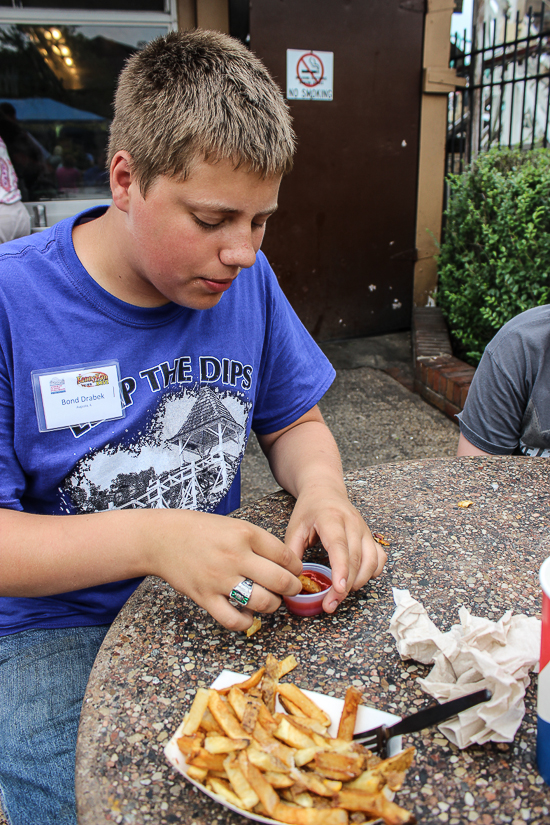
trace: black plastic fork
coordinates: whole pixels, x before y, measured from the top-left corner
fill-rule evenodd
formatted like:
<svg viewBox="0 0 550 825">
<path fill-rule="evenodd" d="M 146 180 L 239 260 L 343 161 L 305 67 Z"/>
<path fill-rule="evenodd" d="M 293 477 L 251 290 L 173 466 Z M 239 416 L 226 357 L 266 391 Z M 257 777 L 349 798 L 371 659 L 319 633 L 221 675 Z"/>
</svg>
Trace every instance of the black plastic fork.
<svg viewBox="0 0 550 825">
<path fill-rule="evenodd" d="M 446 720 L 459 713 L 490 699 L 492 695 L 488 689 L 484 689 L 448 702 L 431 706 L 411 715 L 405 717 L 400 721 L 390 726 L 382 725 L 367 731 L 355 733 L 353 739 L 362 744 L 370 750 L 383 758 L 387 757 L 387 747 L 389 740 L 393 737 L 409 733 L 417 732 Z"/>
</svg>

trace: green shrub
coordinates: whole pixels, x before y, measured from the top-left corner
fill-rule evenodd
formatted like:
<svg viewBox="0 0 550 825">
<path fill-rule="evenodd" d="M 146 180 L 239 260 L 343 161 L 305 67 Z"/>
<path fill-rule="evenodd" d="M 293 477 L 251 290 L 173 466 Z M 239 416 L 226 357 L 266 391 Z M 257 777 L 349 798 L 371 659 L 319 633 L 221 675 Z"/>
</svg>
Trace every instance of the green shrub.
<svg viewBox="0 0 550 825">
<path fill-rule="evenodd" d="M 511 318 L 529 308 L 550 302 L 550 149 L 527 151 L 496 149 L 480 155 L 467 172 L 449 177 L 449 205 L 438 264 L 439 279 L 437 301 L 446 318 L 459 355 L 474 365 L 478 363 L 485 347 L 497 331 Z"/>
</svg>

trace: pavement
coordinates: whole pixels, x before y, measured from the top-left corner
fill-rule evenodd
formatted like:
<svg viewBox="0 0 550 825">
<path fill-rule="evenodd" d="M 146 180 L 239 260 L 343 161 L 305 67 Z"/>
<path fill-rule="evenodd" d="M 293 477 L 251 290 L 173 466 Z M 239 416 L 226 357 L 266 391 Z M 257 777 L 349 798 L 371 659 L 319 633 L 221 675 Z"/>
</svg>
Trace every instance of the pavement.
<svg viewBox="0 0 550 825">
<path fill-rule="evenodd" d="M 337 371 L 336 379 L 319 404 L 322 413 L 339 447 L 345 472 L 371 465 L 429 457 L 456 456 L 459 429 L 452 421 L 410 389 L 414 384 L 411 338 L 409 331 L 384 335 L 326 343 L 320 345 Z M 242 504 L 246 505 L 279 489 L 254 435 L 249 440 L 242 465 Z"/>
</svg>

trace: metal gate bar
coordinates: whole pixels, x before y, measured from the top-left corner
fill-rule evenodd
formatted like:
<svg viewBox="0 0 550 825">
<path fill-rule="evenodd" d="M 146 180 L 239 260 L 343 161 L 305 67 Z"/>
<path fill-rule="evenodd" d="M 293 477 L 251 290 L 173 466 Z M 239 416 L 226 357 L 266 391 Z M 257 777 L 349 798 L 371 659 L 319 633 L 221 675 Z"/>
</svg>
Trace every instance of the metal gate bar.
<svg viewBox="0 0 550 825">
<path fill-rule="evenodd" d="M 549 146 L 550 88 L 550 31 L 545 32 L 546 7 L 543 1 L 540 14 L 534 14 L 530 7 L 524 25 L 526 30 L 520 37 L 522 22 L 516 14 L 512 40 L 508 38 L 511 25 L 508 17 L 504 17 L 504 29 L 501 40 L 497 39 L 497 21 L 483 25 L 480 38 L 474 26 L 469 52 L 464 32 L 464 49 L 460 49 L 458 34 L 454 37 L 451 65 L 455 67 L 458 75 L 467 78 L 467 86 L 452 93 L 449 100 L 446 163 L 446 173 L 458 173 L 480 153 L 498 145 L 530 149 Z"/>
</svg>

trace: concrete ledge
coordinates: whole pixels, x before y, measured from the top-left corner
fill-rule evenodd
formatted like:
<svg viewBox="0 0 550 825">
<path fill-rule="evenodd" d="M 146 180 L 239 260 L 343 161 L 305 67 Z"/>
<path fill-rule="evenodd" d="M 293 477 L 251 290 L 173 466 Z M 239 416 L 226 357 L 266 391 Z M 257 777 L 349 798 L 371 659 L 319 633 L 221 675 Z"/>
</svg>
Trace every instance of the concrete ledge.
<svg viewBox="0 0 550 825">
<path fill-rule="evenodd" d="M 413 311 L 412 341 L 415 391 L 457 423 L 455 417 L 463 408 L 472 379 L 476 369 L 453 356 L 448 331 L 440 307 L 417 307 Z"/>
</svg>

